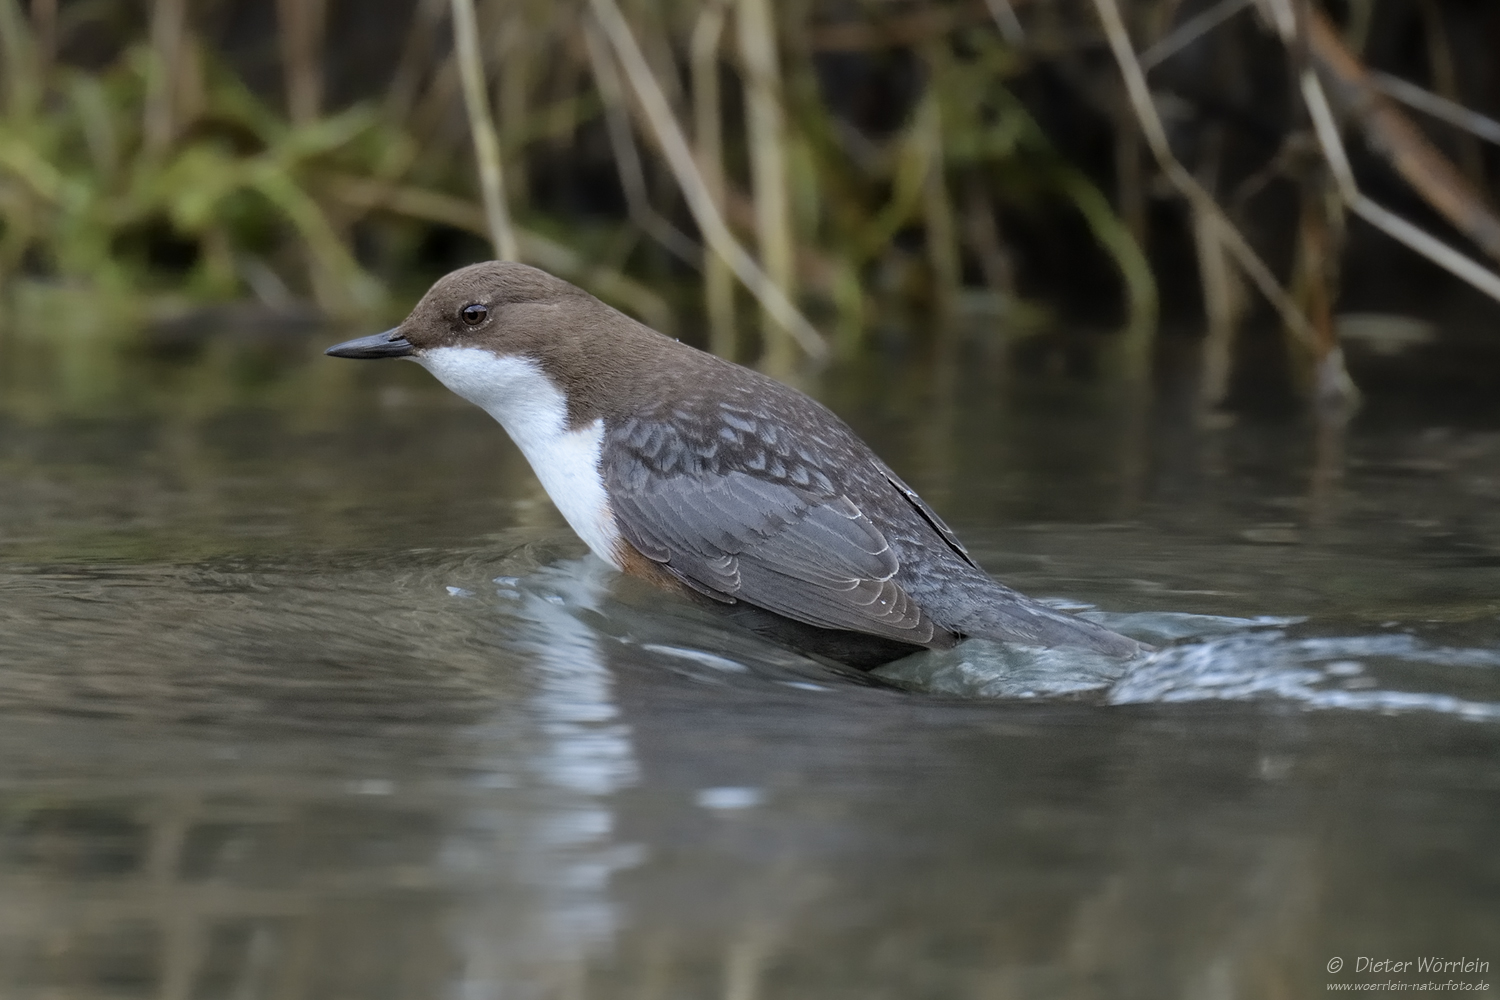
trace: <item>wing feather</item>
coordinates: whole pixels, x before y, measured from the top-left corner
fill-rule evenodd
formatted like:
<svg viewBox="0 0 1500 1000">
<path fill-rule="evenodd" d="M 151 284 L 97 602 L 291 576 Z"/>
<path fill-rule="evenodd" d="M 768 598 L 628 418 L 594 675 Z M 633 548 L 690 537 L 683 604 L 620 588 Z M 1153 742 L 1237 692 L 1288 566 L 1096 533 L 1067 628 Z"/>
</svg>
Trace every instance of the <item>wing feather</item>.
<svg viewBox="0 0 1500 1000">
<path fill-rule="evenodd" d="M 894 579 L 901 565 L 886 538 L 852 500 L 842 495 L 823 496 L 791 484 L 733 471 L 716 475 L 621 475 L 609 487 L 616 520 L 626 540 L 693 589 L 723 601 L 740 600 L 815 626 L 865 632 L 916 644 L 930 642 L 938 630 L 932 621 Z"/>
</svg>

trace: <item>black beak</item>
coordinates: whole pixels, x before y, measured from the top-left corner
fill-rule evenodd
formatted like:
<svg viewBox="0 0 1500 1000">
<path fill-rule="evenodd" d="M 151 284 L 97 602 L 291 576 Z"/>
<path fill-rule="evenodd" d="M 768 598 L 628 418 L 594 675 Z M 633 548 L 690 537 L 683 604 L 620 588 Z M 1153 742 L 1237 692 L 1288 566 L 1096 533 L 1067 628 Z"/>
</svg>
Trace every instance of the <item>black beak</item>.
<svg viewBox="0 0 1500 1000">
<path fill-rule="evenodd" d="M 334 345 L 326 350 L 325 354 L 337 357 L 360 359 L 399 358 L 411 356 L 414 352 L 412 345 L 400 334 L 399 327 L 385 332 L 354 339 Z"/>
</svg>

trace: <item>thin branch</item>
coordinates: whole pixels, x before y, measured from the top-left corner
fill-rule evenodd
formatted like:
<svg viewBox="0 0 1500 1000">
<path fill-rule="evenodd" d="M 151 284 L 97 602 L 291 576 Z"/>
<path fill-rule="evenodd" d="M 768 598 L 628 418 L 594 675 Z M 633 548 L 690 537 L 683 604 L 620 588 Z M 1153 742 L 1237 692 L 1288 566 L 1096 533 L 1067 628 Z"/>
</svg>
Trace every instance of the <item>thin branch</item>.
<svg viewBox="0 0 1500 1000">
<path fill-rule="evenodd" d="M 506 205 L 498 138 L 490 110 L 473 0 L 452 0 L 453 31 L 466 110 L 477 162 L 488 231 L 497 259 L 518 260 L 518 248 Z"/>
<path fill-rule="evenodd" d="M 1139 60 L 1142 70 L 1147 72 L 1198 39 L 1254 2 L 1254 0 L 1221 0 L 1217 4 L 1187 20 L 1166 36 L 1140 54 Z"/>
<path fill-rule="evenodd" d="M 702 232 L 713 250 L 721 256 L 767 311 L 771 312 L 812 358 L 822 360 L 829 354 L 826 342 L 732 235 L 697 168 L 688 144 L 624 17 L 614 0 L 590 0 L 591 6 L 624 69 L 641 108 Z"/>
<path fill-rule="evenodd" d="M 1305 315 L 1294 304 L 1268 268 L 1212 197 L 1182 165 L 1171 151 L 1164 127 L 1154 105 L 1142 70 L 1136 58 L 1115 0 L 1093 0 L 1126 86 L 1127 93 L 1148 145 L 1165 175 L 1182 196 L 1190 201 L 1194 209 L 1212 220 L 1217 235 L 1241 268 L 1278 312 L 1286 326 L 1307 345 L 1316 347 L 1315 334 Z"/>
</svg>

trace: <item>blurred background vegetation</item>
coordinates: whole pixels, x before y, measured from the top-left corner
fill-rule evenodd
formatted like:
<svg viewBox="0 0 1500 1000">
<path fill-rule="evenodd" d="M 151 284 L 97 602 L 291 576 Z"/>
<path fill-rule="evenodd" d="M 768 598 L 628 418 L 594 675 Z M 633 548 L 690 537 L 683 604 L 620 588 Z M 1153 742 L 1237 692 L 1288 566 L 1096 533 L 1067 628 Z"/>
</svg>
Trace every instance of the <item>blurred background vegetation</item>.
<svg viewBox="0 0 1500 1000">
<path fill-rule="evenodd" d="M 1488 209 L 1497 182 L 1500 97 L 1500 4 L 1472 0 L 756 0 L 0 0 L 0 290 L 7 325 L 58 338 L 77 326 L 207 332 L 224 323 L 390 319 L 446 269 L 493 255 L 515 256 L 565 276 L 663 330 L 783 374 L 810 358 L 929 347 L 958 325 L 997 336 L 1062 324 L 1103 330 L 1120 371 L 1147 372 L 1159 330 L 1181 330 L 1201 345 L 1204 400 L 1218 405 L 1245 356 L 1275 357 L 1312 398 L 1353 399 L 1341 344 L 1366 343 L 1377 357 L 1425 340 L 1453 311 L 1494 327 L 1500 226 Z M 1419 235 L 1385 226 L 1369 198 Z M 1322 100 L 1338 123 L 1320 132 Z"/>
</svg>

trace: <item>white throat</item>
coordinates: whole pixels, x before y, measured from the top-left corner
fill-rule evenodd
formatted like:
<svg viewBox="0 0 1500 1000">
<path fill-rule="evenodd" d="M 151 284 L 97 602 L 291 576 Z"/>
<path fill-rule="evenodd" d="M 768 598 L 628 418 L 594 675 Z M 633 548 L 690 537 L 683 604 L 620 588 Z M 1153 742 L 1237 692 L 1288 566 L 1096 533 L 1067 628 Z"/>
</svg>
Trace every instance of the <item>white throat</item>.
<svg viewBox="0 0 1500 1000">
<path fill-rule="evenodd" d="M 602 418 L 575 430 L 569 429 L 566 399 L 536 362 L 517 356 L 500 356 L 478 347 L 443 347 L 426 350 L 414 358 L 450 390 L 485 410 L 501 424 L 525 456 L 546 491 L 567 522 L 597 556 L 619 569 L 615 548 L 620 536 L 606 494 L 599 465 L 604 430 Z"/>
</svg>

